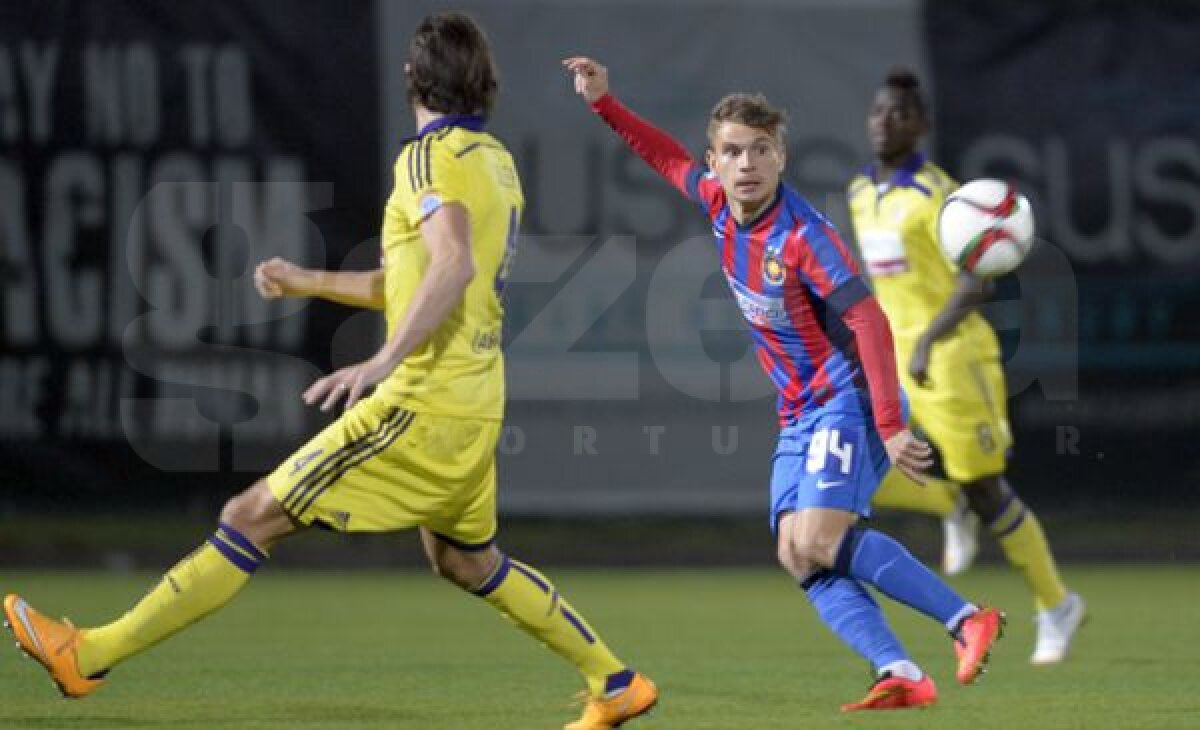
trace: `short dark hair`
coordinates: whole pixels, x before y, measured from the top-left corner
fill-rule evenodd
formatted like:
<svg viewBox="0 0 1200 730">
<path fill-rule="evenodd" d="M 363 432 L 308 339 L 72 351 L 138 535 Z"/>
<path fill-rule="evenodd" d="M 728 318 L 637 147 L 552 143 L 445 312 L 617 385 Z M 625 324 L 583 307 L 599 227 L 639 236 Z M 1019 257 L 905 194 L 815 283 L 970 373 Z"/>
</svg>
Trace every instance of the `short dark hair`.
<svg viewBox="0 0 1200 730">
<path fill-rule="evenodd" d="M 922 116 L 928 116 L 928 107 L 919 78 L 916 73 L 911 67 L 904 65 L 896 65 L 890 69 L 884 81 L 884 87 L 891 89 L 900 94 L 906 95 Z"/>
<path fill-rule="evenodd" d="M 718 127 L 725 122 L 734 122 L 764 131 L 782 142 L 786 134 L 787 114 L 783 110 L 773 106 L 762 93 L 732 93 L 721 99 L 712 110 L 708 127 L 708 135 L 711 140 Z"/>
<path fill-rule="evenodd" d="M 418 27 L 411 41 L 409 51 L 408 90 L 410 100 L 431 111 L 446 114 L 488 114 L 492 109 L 498 89 L 498 74 L 485 33 L 470 17 L 458 12 L 445 12 L 427 16 Z"/>
</svg>

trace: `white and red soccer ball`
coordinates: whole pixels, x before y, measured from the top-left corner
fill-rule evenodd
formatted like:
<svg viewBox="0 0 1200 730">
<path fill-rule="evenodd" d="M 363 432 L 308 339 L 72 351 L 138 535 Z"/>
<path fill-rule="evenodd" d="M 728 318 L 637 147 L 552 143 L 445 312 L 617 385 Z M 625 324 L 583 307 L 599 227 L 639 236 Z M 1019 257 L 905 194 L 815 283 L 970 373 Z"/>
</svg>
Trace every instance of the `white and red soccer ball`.
<svg viewBox="0 0 1200 730">
<path fill-rule="evenodd" d="M 979 179 L 967 183 L 946 198 L 939 215 L 938 232 L 941 246 L 947 257 L 961 269 L 984 278 L 1001 276 L 1015 270 L 1028 254 L 1033 244 L 1035 227 L 1030 202 L 1009 183 L 992 179 Z"/>
</svg>

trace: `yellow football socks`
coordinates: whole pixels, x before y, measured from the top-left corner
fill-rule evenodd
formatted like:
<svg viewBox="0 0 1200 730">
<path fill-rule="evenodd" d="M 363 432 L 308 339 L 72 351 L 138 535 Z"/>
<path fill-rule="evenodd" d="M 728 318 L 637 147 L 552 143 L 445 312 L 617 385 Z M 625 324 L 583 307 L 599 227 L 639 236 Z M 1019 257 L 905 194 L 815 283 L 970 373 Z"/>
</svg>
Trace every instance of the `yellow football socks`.
<svg viewBox="0 0 1200 730">
<path fill-rule="evenodd" d="M 1020 571 L 1034 596 L 1036 607 L 1040 610 L 1052 608 L 1060 604 L 1066 597 L 1066 590 L 1059 575 L 1056 564 L 1041 526 L 1035 515 L 1018 499 L 1014 498 L 989 528 L 998 541 L 1009 562 Z"/>
<path fill-rule="evenodd" d="M 949 517 L 956 510 L 961 488 L 953 482 L 930 477 L 924 486 L 915 483 L 898 470 L 893 468 L 889 471 L 872 499 L 872 506 L 876 508 L 886 508 L 920 512 L 944 518 Z"/>
<path fill-rule="evenodd" d="M 483 598 L 518 626 L 577 667 L 583 675 L 593 696 L 601 697 L 613 689 L 609 680 L 626 676 L 625 667 L 610 651 L 584 619 L 573 609 L 544 575 L 521 562 L 502 556 L 495 572 L 474 593 Z"/>
<path fill-rule="evenodd" d="M 78 650 L 79 671 L 86 676 L 109 669 L 121 661 L 160 642 L 225 605 L 247 583 L 250 576 L 268 556 L 230 526 L 221 524 L 216 533 L 201 547 L 174 566 L 152 590 L 133 608 L 116 621 L 101 627 L 84 630 Z"/>
</svg>

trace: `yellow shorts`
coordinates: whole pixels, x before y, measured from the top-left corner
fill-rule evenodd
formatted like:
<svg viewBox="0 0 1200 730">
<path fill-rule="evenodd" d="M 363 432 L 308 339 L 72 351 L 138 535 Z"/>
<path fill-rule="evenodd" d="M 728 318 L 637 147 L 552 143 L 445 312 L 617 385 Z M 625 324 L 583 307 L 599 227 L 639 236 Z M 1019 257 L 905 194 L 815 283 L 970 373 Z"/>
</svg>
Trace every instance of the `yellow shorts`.
<svg viewBox="0 0 1200 730">
<path fill-rule="evenodd" d="M 269 489 L 298 523 L 351 532 L 384 532 L 423 526 L 460 548 L 479 549 L 493 542 L 496 531 L 496 485 L 495 450 L 502 426 L 500 421 L 467 419 L 414 412 L 382 399 L 370 398 L 357 404 L 286 460 L 267 478 Z"/>
<path fill-rule="evenodd" d="M 964 483 L 1003 473 L 1013 441 L 1006 413 L 1006 389 L 1003 368 L 998 360 L 968 360 L 944 358 L 939 361 L 935 352 L 929 372 L 931 387 L 925 388 L 906 382 L 906 393 L 910 401 L 913 422 L 938 450 L 946 476 L 955 482 Z"/>
</svg>

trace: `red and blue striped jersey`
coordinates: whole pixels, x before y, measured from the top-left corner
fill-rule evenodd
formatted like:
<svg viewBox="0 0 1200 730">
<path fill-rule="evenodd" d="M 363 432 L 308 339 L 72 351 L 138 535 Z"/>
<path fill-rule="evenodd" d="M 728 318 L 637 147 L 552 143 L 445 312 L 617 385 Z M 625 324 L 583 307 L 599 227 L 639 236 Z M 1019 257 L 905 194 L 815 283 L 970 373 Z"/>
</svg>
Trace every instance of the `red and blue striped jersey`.
<svg viewBox="0 0 1200 730">
<path fill-rule="evenodd" d="M 857 264 L 831 223 L 792 188 L 782 183 L 769 207 L 747 224 L 736 223 L 717 177 L 701 168 L 676 141 L 629 111 L 610 95 L 593 103 L 593 108 L 624 138 L 631 148 L 690 199 L 700 205 L 710 218 L 723 273 L 750 330 L 759 363 L 778 391 L 778 409 L 782 425 L 789 425 L 819 407 L 844 398 L 858 399 L 869 388 L 876 426 L 884 439 L 904 429 L 890 334 L 885 318 L 861 277 Z"/>
<path fill-rule="evenodd" d="M 841 318 L 842 313 L 869 293 L 859 274 L 857 265 L 830 222 L 789 186 L 781 185 L 773 204 L 753 221 L 743 226 L 734 220 L 718 182 L 697 166 L 688 173 L 685 189 L 689 197 L 703 207 L 712 221 L 715 243 L 723 274 L 749 328 L 760 365 L 778 390 L 778 409 L 782 423 L 790 423 L 813 408 L 825 404 L 839 395 L 867 390 L 853 334 Z"/>
</svg>

